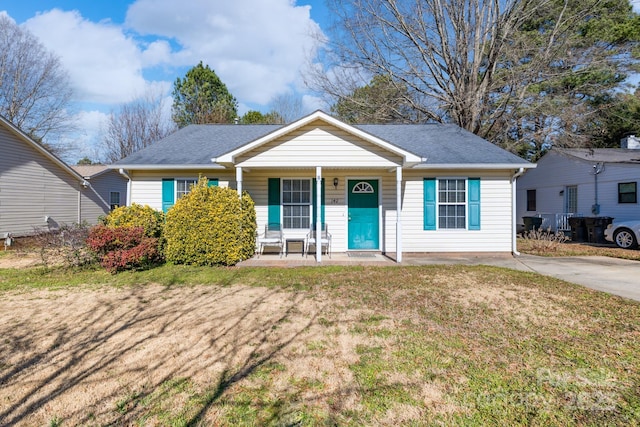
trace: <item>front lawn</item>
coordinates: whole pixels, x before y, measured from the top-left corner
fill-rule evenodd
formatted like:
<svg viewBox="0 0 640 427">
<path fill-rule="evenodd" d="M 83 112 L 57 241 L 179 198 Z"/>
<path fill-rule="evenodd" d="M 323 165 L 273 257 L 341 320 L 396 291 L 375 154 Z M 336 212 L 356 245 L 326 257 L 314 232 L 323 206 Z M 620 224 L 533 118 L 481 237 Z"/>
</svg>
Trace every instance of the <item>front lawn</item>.
<svg viewBox="0 0 640 427">
<path fill-rule="evenodd" d="M 534 240 L 518 238 L 517 243 L 518 251 L 529 254 L 543 256 L 603 256 L 640 261 L 640 249 L 623 249 L 619 248 L 613 244 L 598 244 L 574 242 L 557 243 L 540 250 L 539 247 L 544 245 L 537 244 Z"/>
<path fill-rule="evenodd" d="M 114 275 L 88 270 L 0 269 L 0 421 L 10 425 L 347 425 L 471 425 L 640 425 L 640 304 L 535 274 L 484 266 L 254 268 L 197 268 L 166 265 L 149 271 Z"/>
</svg>

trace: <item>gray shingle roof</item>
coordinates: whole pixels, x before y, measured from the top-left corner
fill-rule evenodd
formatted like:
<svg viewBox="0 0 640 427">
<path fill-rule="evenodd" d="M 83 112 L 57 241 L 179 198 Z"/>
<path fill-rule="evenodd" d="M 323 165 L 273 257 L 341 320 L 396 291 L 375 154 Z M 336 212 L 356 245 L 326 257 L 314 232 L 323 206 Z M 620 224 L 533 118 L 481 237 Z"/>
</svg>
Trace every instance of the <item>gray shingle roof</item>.
<svg viewBox="0 0 640 427">
<path fill-rule="evenodd" d="M 358 125 L 354 127 L 400 148 L 427 159 L 426 164 L 487 164 L 511 165 L 519 167 L 531 164 L 521 158 L 498 147 L 490 142 L 454 125 L 434 124 L 417 125 L 405 124 L 403 125 Z M 114 166 L 122 165 L 131 166 L 204 165 L 211 166 L 211 160 L 280 129 L 284 125 L 190 125 L 138 152 L 115 163 Z"/>
<path fill-rule="evenodd" d="M 203 165 L 212 166 L 211 159 L 219 156 L 266 135 L 282 127 L 282 125 L 239 125 L 226 124 L 222 125 L 190 125 L 179 130 L 165 138 L 113 164 L 115 165 Z"/>
<path fill-rule="evenodd" d="M 360 125 L 356 127 L 405 150 L 427 159 L 427 164 L 512 164 L 516 165 L 529 164 L 525 160 L 468 131 L 455 125 L 441 124 L 433 124 L 411 125 Z"/>
<path fill-rule="evenodd" d="M 560 149 L 554 148 L 553 150 L 559 153 L 587 161 L 592 162 L 621 163 L 640 164 L 640 150 L 636 149 L 609 148 L 589 149 Z"/>
<path fill-rule="evenodd" d="M 100 174 L 108 170 L 108 167 L 105 165 L 72 165 L 71 167 L 77 172 L 85 178 L 89 178 Z"/>
</svg>

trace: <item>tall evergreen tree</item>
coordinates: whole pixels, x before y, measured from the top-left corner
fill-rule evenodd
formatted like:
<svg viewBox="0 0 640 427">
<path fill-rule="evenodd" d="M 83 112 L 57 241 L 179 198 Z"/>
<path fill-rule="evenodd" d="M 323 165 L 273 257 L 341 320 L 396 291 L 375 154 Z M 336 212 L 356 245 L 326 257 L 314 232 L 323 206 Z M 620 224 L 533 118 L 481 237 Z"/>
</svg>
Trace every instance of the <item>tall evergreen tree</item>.
<svg viewBox="0 0 640 427">
<path fill-rule="evenodd" d="M 188 71 L 183 79 L 178 77 L 174 84 L 173 95 L 172 118 L 179 128 L 192 124 L 219 123 L 233 123 L 237 116 L 237 101 L 217 75 L 208 65 L 203 65 L 202 60 L 200 63 Z"/>
</svg>

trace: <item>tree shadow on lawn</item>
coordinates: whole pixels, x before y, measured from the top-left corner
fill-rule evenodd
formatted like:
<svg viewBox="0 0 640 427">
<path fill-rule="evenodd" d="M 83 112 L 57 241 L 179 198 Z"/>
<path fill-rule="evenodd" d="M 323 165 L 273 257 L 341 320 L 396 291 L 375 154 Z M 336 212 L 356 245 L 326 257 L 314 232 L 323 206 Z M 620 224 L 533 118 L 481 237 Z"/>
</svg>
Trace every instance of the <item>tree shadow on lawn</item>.
<svg viewBox="0 0 640 427">
<path fill-rule="evenodd" d="M 149 409 L 166 403 L 160 389 L 163 385 L 178 378 L 186 378 L 205 389 L 214 391 L 196 408 L 185 415 L 187 425 L 197 424 L 208 410 L 231 386 L 257 370 L 306 332 L 321 309 L 307 300 L 302 293 L 263 288 L 202 286 L 173 288 L 151 285 L 126 288 L 103 288 L 87 290 L 37 291 L 7 295 L 0 304 L 0 396 L 0 425 L 49 423 L 53 419 L 78 424 L 98 422 L 102 424 L 129 423 Z M 137 403 L 144 402 L 144 408 L 120 408 L 118 402 L 126 406 L 121 397 L 134 394 Z"/>
</svg>

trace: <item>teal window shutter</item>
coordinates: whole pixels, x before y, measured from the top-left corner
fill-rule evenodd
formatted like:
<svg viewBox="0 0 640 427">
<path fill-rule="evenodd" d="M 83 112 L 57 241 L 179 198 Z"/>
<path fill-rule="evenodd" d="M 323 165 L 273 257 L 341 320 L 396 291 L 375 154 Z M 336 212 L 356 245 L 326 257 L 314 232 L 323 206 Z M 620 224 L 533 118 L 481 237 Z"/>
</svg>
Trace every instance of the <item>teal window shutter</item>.
<svg viewBox="0 0 640 427">
<path fill-rule="evenodd" d="M 480 230 L 480 178 L 468 178 L 468 209 L 469 213 L 468 222 L 468 230 Z"/>
<path fill-rule="evenodd" d="M 436 230 L 436 182 L 435 178 L 425 178 L 423 183 L 424 201 L 424 230 Z"/>
<path fill-rule="evenodd" d="M 174 203 L 175 193 L 175 186 L 173 178 L 166 178 L 162 180 L 162 207 L 164 214 L 172 207 Z"/>
<path fill-rule="evenodd" d="M 268 223 L 276 223 L 280 224 L 281 222 L 280 211 L 281 213 L 280 204 L 280 178 L 268 178 Z"/>
<path fill-rule="evenodd" d="M 209 179 L 208 182 L 208 186 L 211 187 L 218 186 L 219 184 L 219 180 L 216 178 L 212 179 Z"/>
<path fill-rule="evenodd" d="M 323 177 L 321 180 L 321 213 L 320 211 L 321 219 L 321 223 L 325 223 L 325 180 Z M 316 182 L 315 179 L 312 181 L 313 191 L 313 212 L 312 223 L 315 223 L 317 216 L 317 206 L 316 202 L 317 198 Z"/>
</svg>

